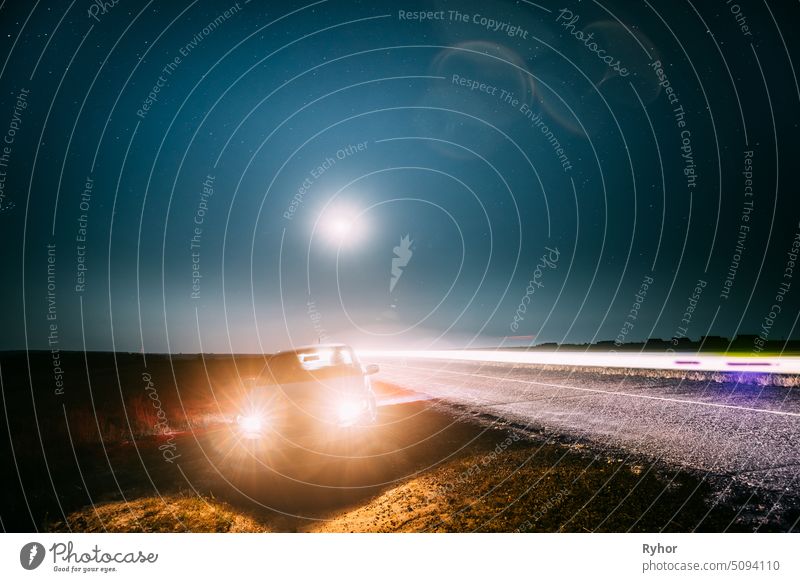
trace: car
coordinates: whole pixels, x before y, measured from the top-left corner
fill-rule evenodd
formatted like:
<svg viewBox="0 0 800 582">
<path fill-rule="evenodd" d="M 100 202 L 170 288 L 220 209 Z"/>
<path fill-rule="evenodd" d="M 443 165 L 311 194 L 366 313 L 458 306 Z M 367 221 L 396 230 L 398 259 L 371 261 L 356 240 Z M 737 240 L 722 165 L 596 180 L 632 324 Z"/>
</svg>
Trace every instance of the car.
<svg viewBox="0 0 800 582">
<path fill-rule="evenodd" d="M 331 439 L 351 429 L 368 426 L 375 422 L 377 414 L 376 398 L 371 385 L 370 376 L 380 371 L 377 365 L 362 365 L 353 349 L 344 343 L 307 346 L 277 353 L 268 358 L 262 371 L 251 383 L 240 413 L 235 421 L 243 439 L 297 444 L 301 439 L 313 436 Z"/>
</svg>

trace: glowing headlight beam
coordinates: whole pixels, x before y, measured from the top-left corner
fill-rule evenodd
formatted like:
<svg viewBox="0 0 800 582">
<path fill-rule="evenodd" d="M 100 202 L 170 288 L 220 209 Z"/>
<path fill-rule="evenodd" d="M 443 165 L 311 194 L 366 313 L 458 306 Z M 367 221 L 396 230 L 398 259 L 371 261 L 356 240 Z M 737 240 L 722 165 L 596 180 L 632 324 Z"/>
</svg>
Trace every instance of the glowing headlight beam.
<svg viewBox="0 0 800 582">
<path fill-rule="evenodd" d="M 351 424 L 359 420 L 360 417 L 364 410 L 364 406 L 363 402 L 357 401 L 343 401 L 337 405 L 337 416 L 339 423 L 344 425 Z"/>
<path fill-rule="evenodd" d="M 601 367 L 670 370 L 687 370 L 729 372 L 741 372 L 783 374 L 800 374 L 800 357 L 789 356 L 781 357 L 769 357 L 765 356 L 749 357 L 676 353 L 671 354 L 639 353 L 545 352 L 531 352 L 496 350 L 357 350 L 361 359 L 378 358 L 392 358 L 450 360 L 520 364 L 553 365 L 576 367 Z"/>
<path fill-rule="evenodd" d="M 252 414 L 250 415 L 245 415 L 238 418 L 238 424 L 242 431 L 246 433 L 259 433 L 263 428 L 264 422 L 262 417 L 258 415 Z"/>
</svg>

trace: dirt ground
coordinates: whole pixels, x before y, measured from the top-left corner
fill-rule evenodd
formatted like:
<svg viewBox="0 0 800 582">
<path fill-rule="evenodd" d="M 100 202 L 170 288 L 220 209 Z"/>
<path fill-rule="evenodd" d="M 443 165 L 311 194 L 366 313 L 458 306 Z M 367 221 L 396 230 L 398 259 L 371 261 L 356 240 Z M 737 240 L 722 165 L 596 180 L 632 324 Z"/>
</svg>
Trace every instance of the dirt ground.
<svg viewBox="0 0 800 582">
<path fill-rule="evenodd" d="M 159 489 L 158 496 L 139 483 L 124 500 L 100 501 L 67 514 L 67 519 L 49 521 L 47 528 L 58 531 L 149 531 L 434 532 L 751 531 L 786 531 L 797 517 L 777 510 L 764 523 L 752 517 L 777 503 L 775 495 L 728 492 L 723 498 L 718 495 L 719 485 L 698 475 L 623 458 L 611 451 L 599 451 L 589 444 L 559 441 L 485 419 L 460 416 L 458 411 L 430 402 L 411 402 L 384 407 L 376 447 L 361 452 L 365 458 L 292 460 L 273 474 L 271 468 L 220 474 L 209 468 L 206 457 L 192 450 L 190 438 L 177 443 L 182 456 L 183 487 L 176 487 L 174 473 L 159 467 L 150 473 Z M 203 437 L 214 442 L 214 434 Z"/>
</svg>

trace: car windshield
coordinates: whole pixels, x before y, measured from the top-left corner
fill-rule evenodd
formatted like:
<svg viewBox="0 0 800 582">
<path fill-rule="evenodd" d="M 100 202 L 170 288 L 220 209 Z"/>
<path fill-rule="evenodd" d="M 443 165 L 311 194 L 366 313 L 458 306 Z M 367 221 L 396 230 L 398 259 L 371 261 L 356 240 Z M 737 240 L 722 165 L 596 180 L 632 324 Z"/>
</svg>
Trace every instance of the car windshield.
<svg viewBox="0 0 800 582">
<path fill-rule="evenodd" d="M 260 379 L 269 384 L 286 384 L 300 382 L 319 381 L 343 375 L 351 375 L 358 372 L 357 362 L 350 348 L 337 346 L 338 347 L 312 349 L 276 354 L 269 359 L 260 375 Z"/>
</svg>

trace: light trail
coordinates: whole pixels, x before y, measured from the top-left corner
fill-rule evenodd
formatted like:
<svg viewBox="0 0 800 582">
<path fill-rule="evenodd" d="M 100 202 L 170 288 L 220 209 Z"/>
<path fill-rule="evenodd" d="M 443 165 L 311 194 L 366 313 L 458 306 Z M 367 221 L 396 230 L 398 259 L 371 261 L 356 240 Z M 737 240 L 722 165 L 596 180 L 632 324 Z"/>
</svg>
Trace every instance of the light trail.
<svg viewBox="0 0 800 582">
<path fill-rule="evenodd" d="M 442 374 L 453 376 L 459 376 L 473 378 L 480 378 L 494 382 L 522 384 L 533 387 L 546 387 L 561 390 L 567 390 L 653 401 L 669 402 L 670 403 L 759 413 L 800 418 L 800 413 L 796 412 L 777 410 L 711 402 L 699 400 L 642 394 L 615 390 L 608 390 L 563 384 L 535 381 L 470 372 L 460 372 L 448 369 L 443 370 L 435 370 L 433 376 L 439 379 Z M 413 370 L 430 375 L 430 368 L 425 368 L 409 366 L 395 366 L 390 364 L 386 366 L 400 370 Z M 481 405 L 485 407 L 506 406 L 510 404 L 518 404 L 525 401 L 518 400 L 512 403 L 506 402 L 488 402 Z M 527 402 L 536 402 L 534 399 Z"/>
<path fill-rule="evenodd" d="M 750 357 L 677 353 L 634 353 L 548 352 L 535 351 L 531 352 L 504 350 L 358 350 L 359 355 L 364 358 L 384 358 L 450 360 L 578 367 L 605 367 L 664 370 L 734 372 L 784 374 L 800 374 L 800 357 L 791 356 L 777 357 L 762 356 Z"/>
</svg>

